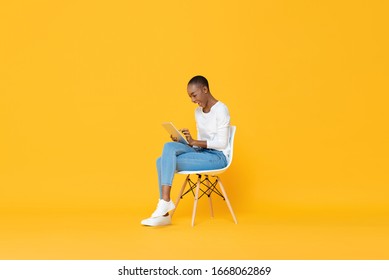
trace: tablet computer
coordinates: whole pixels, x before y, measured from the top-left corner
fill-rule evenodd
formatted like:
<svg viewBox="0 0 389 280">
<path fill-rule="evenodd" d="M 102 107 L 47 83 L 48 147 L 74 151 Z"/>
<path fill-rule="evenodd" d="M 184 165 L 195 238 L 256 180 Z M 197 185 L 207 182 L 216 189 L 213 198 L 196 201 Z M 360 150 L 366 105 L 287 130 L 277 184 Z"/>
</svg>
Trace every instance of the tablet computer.
<svg viewBox="0 0 389 280">
<path fill-rule="evenodd" d="M 161 124 L 166 130 L 169 134 L 170 135 L 177 138 L 179 143 L 180 142 L 185 144 L 189 144 L 184 135 L 174 126 L 172 122 L 165 122 Z"/>
</svg>

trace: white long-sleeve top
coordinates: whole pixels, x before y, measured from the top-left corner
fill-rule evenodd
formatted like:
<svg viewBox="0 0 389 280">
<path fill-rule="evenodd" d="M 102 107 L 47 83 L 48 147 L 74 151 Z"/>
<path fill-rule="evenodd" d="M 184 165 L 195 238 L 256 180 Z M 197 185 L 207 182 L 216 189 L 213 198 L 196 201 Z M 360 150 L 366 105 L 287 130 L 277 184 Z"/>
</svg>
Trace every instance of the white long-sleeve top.
<svg viewBox="0 0 389 280">
<path fill-rule="evenodd" d="M 197 107 L 195 111 L 195 117 L 197 129 L 197 136 L 198 140 L 207 140 L 207 148 L 222 151 L 227 158 L 229 157 L 231 148 L 230 146 L 229 139 L 230 115 L 227 106 L 219 101 L 213 105 L 208 113 L 204 113 L 201 107 Z"/>
</svg>

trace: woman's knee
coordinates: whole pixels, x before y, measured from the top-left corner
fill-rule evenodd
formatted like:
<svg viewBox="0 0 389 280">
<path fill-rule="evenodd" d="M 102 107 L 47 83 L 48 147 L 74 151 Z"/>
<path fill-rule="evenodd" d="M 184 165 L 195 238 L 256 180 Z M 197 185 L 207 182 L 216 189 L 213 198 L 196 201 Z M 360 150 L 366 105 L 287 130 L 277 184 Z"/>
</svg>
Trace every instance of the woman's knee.
<svg viewBox="0 0 389 280">
<path fill-rule="evenodd" d="M 172 151 L 177 151 L 181 149 L 182 149 L 181 143 L 175 142 L 168 142 L 164 144 L 163 152 L 168 153 Z"/>
<path fill-rule="evenodd" d="M 156 166 L 159 167 L 160 166 L 161 158 L 162 157 L 158 157 L 156 161 Z"/>
<path fill-rule="evenodd" d="M 176 148 L 178 143 L 174 142 L 166 142 L 164 145 L 164 149 L 172 149 Z"/>
</svg>

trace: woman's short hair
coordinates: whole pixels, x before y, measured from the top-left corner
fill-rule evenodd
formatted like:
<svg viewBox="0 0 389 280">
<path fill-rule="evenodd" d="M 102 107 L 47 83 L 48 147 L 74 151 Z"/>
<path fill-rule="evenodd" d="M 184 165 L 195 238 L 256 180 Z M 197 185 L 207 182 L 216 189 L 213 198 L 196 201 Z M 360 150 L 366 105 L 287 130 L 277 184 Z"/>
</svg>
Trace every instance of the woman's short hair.
<svg viewBox="0 0 389 280">
<path fill-rule="evenodd" d="M 198 75 L 199 76 L 194 76 L 188 83 L 188 85 L 193 84 L 197 85 L 206 86 L 208 89 L 209 91 L 209 85 L 208 81 L 205 77 Z"/>
</svg>

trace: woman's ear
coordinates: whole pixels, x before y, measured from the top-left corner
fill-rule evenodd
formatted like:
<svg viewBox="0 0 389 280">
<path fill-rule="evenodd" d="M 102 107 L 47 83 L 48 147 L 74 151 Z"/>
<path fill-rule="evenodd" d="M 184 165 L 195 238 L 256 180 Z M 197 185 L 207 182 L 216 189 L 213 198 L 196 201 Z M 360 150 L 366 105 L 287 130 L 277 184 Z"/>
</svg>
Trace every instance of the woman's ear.
<svg viewBox="0 0 389 280">
<path fill-rule="evenodd" d="M 204 85 L 202 90 L 204 94 L 205 92 L 206 94 L 210 92 L 209 91 L 207 87 L 205 86 Z"/>
</svg>

